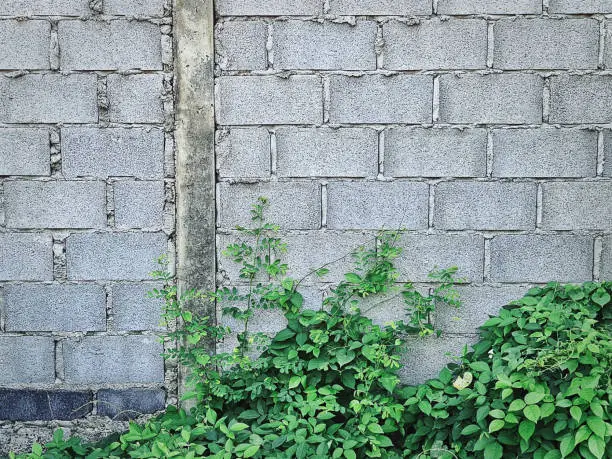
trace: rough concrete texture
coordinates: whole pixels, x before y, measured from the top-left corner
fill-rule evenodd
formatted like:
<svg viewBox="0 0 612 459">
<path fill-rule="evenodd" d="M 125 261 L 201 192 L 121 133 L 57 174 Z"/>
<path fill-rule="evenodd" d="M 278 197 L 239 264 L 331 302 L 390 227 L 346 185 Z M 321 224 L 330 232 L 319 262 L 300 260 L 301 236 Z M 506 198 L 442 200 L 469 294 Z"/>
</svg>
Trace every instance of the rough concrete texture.
<svg viewBox="0 0 612 459">
<path fill-rule="evenodd" d="M 0 280 L 5 281 L 47 281 L 53 279 L 53 264 L 52 239 L 50 235 L 43 234 L 21 233 L 0 233 Z M 19 263 L 14 262 L 19 259 Z"/>
<path fill-rule="evenodd" d="M 0 7 L 0 16 L 18 16 L 22 17 L 31 15 L 34 16 L 48 16 L 52 15 L 77 16 L 92 14 L 89 5 L 89 0 L 12 0 L 3 3 Z"/>
<path fill-rule="evenodd" d="M 117 228 L 126 229 L 134 229 L 161 230 L 163 225 L 164 211 L 165 188 L 163 181 L 142 181 L 122 180 L 114 183 L 113 189 L 114 197 L 115 221 Z"/>
<path fill-rule="evenodd" d="M 108 80 L 108 100 L 110 121 L 120 123 L 150 123 L 159 124 L 164 121 L 164 115 L 162 99 L 163 85 L 163 74 L 138 74 L 136 75 L 109 75 Z"/>
<path fill-rule="evenodd" d="M 392 0 L 330 0 L 330 13 L 341 15 L 391 15 L 404 16 L 427 15 L 431 14 L 432 10 L 432 6 L 430 0 L 404 0 L 400 1 Z"/>
<path fill-rule="evenodd" d="M 5 335 L 0 337 L 0 384 L 5 385 L 12 384 L 53 383 L 55 379 L 55 369 L 54 356 L 55 346 L 54 341 L 51 337 L 35 336 L 15 336 Z"/>
<path fill-rule="evenodd" d="M 321 0 L 305 0 L 297 2 L 281 0 L 277 1 L 262 2 L 259 0 L 219 0 L 214 3 L 219 16 L 270 16 L 293 15 L 303 15 L 308 16 L 321 14 L 323 11 L 323 4 Z"/>
<path fill-rule="evenodd" d="M 9 176 L 13 175 L 30 176 L 46 176 L 50 175 L 49 149 L 49 131 L 46 129 L 34 128 L 0 128 L 0 176 Z"/>
<path fill-rule="evenodd" d="M 607 181 L 602 182 L 590 182 L 568 183 L 557 182 L 544 184 L 542 200 L 543 204 L 542 227 L 546 229 L 563 230 L 577 230 L 581 229 L 608 230 L 612 227 L 612 184 Z"/>
<path fill-rule="evenodd" d="M 4 20 L 0 22 L 0 42 L 6 44 L 0 48 L 0 70 L 29 69 L 48 69 L 50 65 L 49 54 L 51 24 L 47 21 L 28 21 Z"/>
<path fill-rule="evenodd" d="M 550 122 L 565 124 L 592 123 L 609 123 L 612 119 L 609 108 L 612 103 L 612 87 L 609 76 L 589 75 L 559 75 L 550 78 Z"/>
<path fill-rule="evenodd" d="M 268 60 L 266 46 L 268 34 L 268 25 L 262 21 L 232 21 L 221 24 L 217 27 L 216 34 L 216 46 L 215 51 L 219 67 L 224 70 L 262 70 L 266 69 Z"/>
<path fill-rule="evenodd" d="M 549 11 L 553 13 L 579 14 L 602 13 L 608 13 L 612 12 L 612 2 L 609 0 L 582 0 L 578 2 L 573 0 L 550 0 L 549 7 Z"/>
<path fill-rule="evenodd" d="M 438 0 L 438 14 L 460 15 L 473 14 L 504 14 L 508 15 L 529 14 L 540 14 L 542 11 L 542 2 L 539 0 L 515 0 L 511 1 L 503 0 Z"/>
<path fill-rule="evenodd" d="M 155 289 L 159 289 L 163 286 L 157 283 L 152 284 L 146 283 L 114 283 L 111 288 L 112 294 L 112 306 L 111 308 L 113 321 L 112 324 L 115 330 L 122 331 L 162 331 L 166 329 L 161 325 L 161 316 L 163 308 L 163 301 L 159 299 L 149 298 L 148 293 Z"/>
<path fill-rule="evenodd" d="M 269 131 L 260 127 L 251 129 L 232 129 L 217 132 L 216 157 L 216 167 L 220 176 L 226 178 L 240 177 L 245 178 L 269 178 L 271 170 L 270 148 L 271 138 Z"/>
</svg>

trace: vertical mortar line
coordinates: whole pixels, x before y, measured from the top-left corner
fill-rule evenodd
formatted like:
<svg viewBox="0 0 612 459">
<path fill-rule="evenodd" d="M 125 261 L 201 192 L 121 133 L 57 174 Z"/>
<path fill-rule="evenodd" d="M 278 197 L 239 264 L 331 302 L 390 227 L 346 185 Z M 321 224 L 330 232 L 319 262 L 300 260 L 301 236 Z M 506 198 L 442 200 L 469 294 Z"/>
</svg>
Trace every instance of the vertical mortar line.
<svg viewBox="0 0 612 459">
<path fill-rule="evenodd" d="M 435 183 L 429 183 L 428 207 L 428 232 L 432 232 L 434 228 L 434 220 L 435 198 Z"/>
<path fill-rule="evenodd" d="M 599 69 L 605 69 L 605 57 L 606 39 L 606 35 L 607 25 L 605 19 L 601 18 L 599 22 L 599 43 L 598 66 Z"/>
<path fill-rule="evenodd" d="M 604 169 L 604 165 L 606 160 L 606 155 L 603 130 L 599 130 L 598 133 L 597 149 L 596 172 L 596 176 L 600 177 L 603 176 Z"/>
<path fill-rule="evenodd" d="M 49 62 L 51 70 L 60 70 L 60 54 L 58 32 L 58 20 L 50 20 L 50 31 L 49 54 Z"/>
<path fill-rule="evenodd" d="M 277 139 L 276 132 L 272 130 L 269 131 L 270 141 L 270 149 L 269 151 L 271 179 L 273 180 L 277 180 L 278 157 L 277 146 Z"/>
<path fill-rule="evenodd" d="M 486 176 L 490 178 L 492 177 L 493 173 L 494 152 L 493 131 L 492 127 L 488 125 L 487 130 L 487 134 L 486 157 Z"/>
<path fill-rule="evenodd" d="M 494 22 L 489 20 L 487 22 L 487 59 L 486 66 L 489 68 L 493 68 L 494 60 Z"/>
<path fill-rule="evenodd" d="M 6 224 L 5 219 L 5 212 L 4 191 L 4 181 L 0 179 L 0 227 L 5 227 Z"/>
<path fill-rule="evenodd" d="M 53 271 L 53 281 L 65 282 L 67 278 L 66 244 L 66 239 L 69 235 L 58 233 L 52 234 Z"/>
<path fill-rule="evenodd" d="M 2 288 L 2 284 L 0 284 L 0 332 L 5 332 L 6 312 L 4 302 L 4 295 L 2 294 L 3 290 Z"/>
<path fill-rule="evenodd" d="M 543 189 L 542 182 L 537 182 L 536 208 L 536 230 L 541 229 L 543 214 Z"/>
<path fill-rule="evenodd" d="M 432 0 L 432 14 L 437 14 L 438 10 L 438 6 L 439 0 Z"/>
<path fill-rule="evenodd" d="M 270 70 L 274 68 L 274 23 L 270 22 L 268 25 L 267 30 L 266 51 L 267 65 L 267 69 Z"/>
<path fill-rule="evenodd" d="M 109 109 L 109 103 L 107 85 L 107 76 L 99 74 L 97 78 L 97 97 L 99 122 L 101 127 L 106 127 L 110 124 Z"/>
<path fill-rule="evenodd" d="M 435 123 L 439 121 L 440 99 L 440 85 L 439 81 L 440 75 L 435 75 L 433 80 L 432 103 L 432 122 Z"/>
<path fill-rule="evenodd" d="M 330 9 L 330 0 L 324 0 L 323 5 L 323 13 L 325 14 L 329 13 Z"/>
<path fill-rule="evenodd" d="M 385 173 L 384 169 L 385 155 L 385 129 L 378 131 L 378 179 L 384 179 L 384 175 Z"/>
<path fill-rule="evenodd" d="M 549 0 L 542 0 L 542 8 L 543 14 L 547 15 L 549 10 Z"/>
<path fill-rule="evenodd" d="M 544 79 L 542 99 L 542 122 L 545 124 L 549 123 L 550 113 L 550 77 L 545 75 Z"/>
<path fill-rule="evenodd" d="M 593 280 L 597 282 L 601 281 L 601 267 L 602 263 L 603 241 L 603 237 L 600 235 L 596 235 L 594 239 L 593 253 L 594 257 L 593 262 Z"/>
<path fill-rule="evenodd" d="M 103 288 L 105 293 L 106 305 L 105 311 L 106 319 L 106 332 L 110 332 L 114 331 L 113 303 L 112 286 L 110 283 L 104 283 Z"/>
<path fill-rule="evenodd" d="M 376 69 L 383 69 L 384 65 L 384 45 L 385 45 L 383 29 L 383 23 L 377 23 L 377 31 L 375 41 Z"/>
<path fill-rule="evenodd" d="M 106 204 L 107 224 L 109 228 L 116 228 L 115 213 L 114 187 L 114 179 L 108 178 L 105 182 Z"/>
<path fill-rule="evenodd" d="M 328 186 L 327 182 L 322 182 L 321 185 L 321 228 L 327 228 L 327 224 L 328 202 L 328 190 L 327 186 Z"/>
<path fill-rule="evenodd" d="M 51 127 L 49 131 L 50 164 L 51 176 L 56 178 L 62 176 L 62 167 L 61 144 L 61 127 Z"/>
<path fill-rule="evenodd" d="M 486 283 L 490 281 L 491 275 L 491 246 L 492 236 L 485 236 L 484 239 L 483 267 L 483 281 Z"/>
<path fill-rule="evenodd" d="M 65 377 L 64 371 L 63 348 L 63 344 L 62 339 L 58 338 L 54 340 L 54 359 L 55 365 L 54 369 L 55 373 L 55 382 L 60 383 L 64 381 Z"/>
<path fill-rule="evenodd" d="M 321 76 L 322 80 L 323 98 L 323 124 L 329 124 L 330 120 L 331 95 L 330 83 L 328 75 L 322 74 Z"/>
</svg>

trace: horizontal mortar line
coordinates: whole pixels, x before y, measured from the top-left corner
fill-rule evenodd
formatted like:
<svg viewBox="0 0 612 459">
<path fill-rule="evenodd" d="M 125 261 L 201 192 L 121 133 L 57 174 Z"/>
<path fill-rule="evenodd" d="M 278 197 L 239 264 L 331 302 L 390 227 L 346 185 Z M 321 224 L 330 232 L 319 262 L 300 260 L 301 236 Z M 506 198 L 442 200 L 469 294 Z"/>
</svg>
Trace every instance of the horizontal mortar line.
<svg viewBox="0 0 612 459">
<path fill-rule="evenodd" d="M 164 333 L 163 331 L 147 330 L 140 331 L 124 331 L 110 333 L 106 331 L 8 331 L 0 334 L 3 337 L 26 337 L 30 336 L 56 338 L 71 340 L 78 340 L 85 339 L 89 337 L 144 337 L 155 337 L 160 338 Z"/>
<path fill-rule="evenodd" d="M 448 75 L 477 75 L 481 76 L 492 75 L 515 75 L 519 74 L 540 76 L 544 78 L 564 75 L 579 76 L 612 76 L 612 69 L 587 68 L 583 69 L 537 69 L 533 68 L 517 69 L 488 68 L 484 67 L 479 69 L 464 69 L 460 68 L 446 69 L 371 69 L 355 70 L 333 69 L 300 69 L 248 70 L 222 70 L 221 76 L 215 76 L 215 83 L 224 77 L 254 77 L 277 76 L 284 79 L 288 76 L 320 76 L 324 75 L 333 76 L 345 76 L 358 78 L 364 76 L 377 75 L 389 77 L 397 75 L 431 76 Z"/>
<path fill-rule="evenodd" d="M 164 123 L 128 123 L 110 122 L 103 125 L 103 126 L 98 123 L 87 122 L 81 123 L 73 123 L 55 122 L 51 123 L 29 122 L 10 123 L 0 122 L 0 128 L 19 128 L 23 129 L 34 128 L 44 129 L 55 128 L 70 128 L 74 127 L 79 128 L 87 128 L 87 127 L 104 129 L 106 128 L 145 129 L 149 131 L 157 130 L 162 131 L 164 130 Z"/>
<path fill-rule="evenodd" d="M 490 177 L 486 176 L 454 177 L 426 176 L 392 177 L 384 177 L 390 180 L 381 181 L 375 177 L 335 177 L 325 176 L 293 177 L 279 176 L 277 180 L 272 181 L 268 181 L 245 178 L 243 182 L 236 178 L 232 178 L 225 180 L 217 180 L 218 184 L 241 185 L 249 185 L 283 183 L 311 183 L 321 181 L 329 181 L 330 184 L 336 183 L 370 183 L 374 184 L 383 183 L 421 183 L 426 182 L 435 185 L 439 183 L 531 183 L 539 184 L 554 183 L 612 183 L 612 176 L 607 177 L 595 176 L 587 177 L 531 177 L 527 176 L 507 177 L 496 176 Z"/>
<path fill-rule="evenodd" d="M 75 69 L 66 70 L 61 68 L 57 70 L 47 69 L 23 69 L 26 72 L 17 76 L 13 76 L 16 72 L 20 72 L 22 69 L 5 69 L 0 69 L 0 77 L 4 77 L 9 80 L 19 80 L 19 79 L 29 75 L 57 75 L 61 76 L 80 75 L 95 75 L 102 76 L 117 75 L 121 76 L 144 75 L 153 75 L 172 76 L 173 73 L 160 69 L 112 69 L 108 70 L 100 69 L 89 70 Z"/>
<path fill-rule="evenodd" d="M 89 286 L 93 285 L 102 287 L 107 286 L 113 287 L 117 285 L 139 284 L 149 285 L 153 287 L 163 282 L 163 280 L 158 280 L 150 278 L 152 279 L 138 280 L 58 280 L 0 280 L 0 287 L 8 285 L 22 285 L 33 286 L 31 285 L 44 286 L 48 285 L 51 286 L 70 286 L 85 285 Z"/>
<path fill-rule="evenodd" d="M 34 234 L 50 234 L 58 232 L 69 232 L 73 234 L 155 234 L 162 234 L 167 235 L 160 229 L 154 229 L 154 230 L 134 228 L 122 229 L 106 227 L 96 228 L 51 228 L 47 227 L 41 228 L 26 228 L 4 227 L 0 227 L 0 233 L 11 233 Z"/>
<path fill-rule="evenodd" d="M 428 122 L 406 123 L 397 122 L 383 123 L 369 123 L 365 122 L 359 123 L 342 123 L 320 124 L 281 124 L 277 123 L 265 124 L 261 123 L 253 124 L 216 124 L 216 130 L 221 131 L 229 129 L 253 129 L 260 128 L 275 129 L 298 128 L 328 129 L 351 128 L 370 128 L 379 130 L 399 127 L 433 129 L 443 128 L 460 129 L 490 128 L 495 129 L 523 129 L 556 128 L 570 128 L 590 130 L 607 130 L 612 129 L 612 121 L 605 123 L 554 123 L 528 124 L 488 123 L 434 123 Z"/>
<path fill-rule="evenodd" d="M 460 13 L 429 14 L 365 15 L 342 15 L 330 13 L 331 14 L 305 15 L 219 15 L 217 22 L 230 22 L 235 20 L 248 21 L 259 21 L 263 20 L 272 21 L 284 21 L 291 20 L 314 21 L 327 20 L 331 22 L 344 19 L 346 22 L 354 20 L 366 20 L 379 21 L 400 20 L 408 18 L 420 20 L 427 19 L 449 18 L 470 19 L 487 19 L 491 20 L 519 18 L 532 19 L 554 19 L 599 18 L 603 17 L 607 19 L 612 18 L 612 13 L 550 13 L 546 14 L 528 13 L 523 14 L 509 13 L 505 14 L 483 13 L 459 14 Z"/>
<path fill-rule="evenodd" d="M 87 391 L 96 392 L 101 390 L 110 389 L 120 390 L 121 389 L 159 389 L 167 387 L 165 382 L 155 383 L 141 383 L 137 382 L 131 383 L 100 383 L 96 384 L 63 382 L 61 383 L 21 383 L 4 384 L 0 390 L 18 390 L 23 391 L 27 390 L 40 391 L 54 391 L 58 390 L 67 391 Z"/>
<path fill-rule="evenodd" d="M 55 21 L 60 20 L 77 20 L 93 22 L 105 22 L 119 20 L 131 22 L 141 22 L 162 21 L 171 19 L 171 15 L 156 16 L 138 15 L 101 14 L 96 14 L 95 19 L 90 14 L 78 15 L 62 15 L 52 14 L 48 15 L 32 13 L 20 15 L 10 15 L 0 14 L 0 21 L 7 20 L 13 20 L 26 21 L 31 19 L 34 20 L 43 20 L 47 19 Z"/>
</svg>

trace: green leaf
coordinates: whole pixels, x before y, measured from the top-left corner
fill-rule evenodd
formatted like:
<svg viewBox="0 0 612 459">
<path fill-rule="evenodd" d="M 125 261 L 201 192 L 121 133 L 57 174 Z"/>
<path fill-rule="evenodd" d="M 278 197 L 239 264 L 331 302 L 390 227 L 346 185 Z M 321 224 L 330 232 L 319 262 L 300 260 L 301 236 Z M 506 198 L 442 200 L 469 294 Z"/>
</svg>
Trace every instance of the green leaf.
<svg viewBox="0 0 612 459">
<path fill-rule="evenodd" d="M 239 417 L 237 418 L 250 420 L 259 418 L 260 414 L 255 410 L 246 410 L 240 413 Z"/>
<path fill-rule="evenodd" d="M 529 392 L 524 398 L 525 403 L 528 405 L 532 405 L 536 404 L 542 400 L 545 396 L 545 393 Z"/>
<path fill-rule="evenodd" d="M 560 450 L 562 457 L 566 457 L 567 456 L 574 450 L 575 446 L 575 442 L 573 437 L 570 433 L 570 435 L 567 435 L 561 440 L 560 445 Z"/>
<path fill-rule="evenodd" d="M 603 439 L 605 436 L 606 430 L 606 426 L 603 420 L 593 416 L 587 417 L 586 423 L 592 432 L 599 437 Z"/>
<path fill-rule="evenodd" d="M 399 382 L 399 379 L 395 376 L 386 376 L 388 377 L 383 377 L 379 380 L 382 386 L 390 393 L 392 393 Z"/>
<path fill-rule="evenodd" d="M 245 458 L 249 458 L 254 456 L 259 450 L 260 449 L 260 445 L 252 445 L 244 451 L 243 457 Z"/>
<path fill-rule="evenodd" d="M 610 302 L 612 298 L 611 297 L 605 289 L 600 287 L 592 294 L 591 298 L 594 302 L 603 307 L 604 306 Z"/>
<path fill-rule="evenodd" d="M 361 277 L 354 273 L 346 273 L 345 276 L 346 281 L 350 283 L 357 284 L 361 283 L 362 280 Z"/>
<path fill-rule="evenodd" d="M 582 410 L 577 406 L 572 406 L 570 409 L 570 414 L 572 417 L 576 422 L 580 422 L 580 421 L 582 414 Z"/>
<path fill-rule="evenodd" d="M 295 336 L 295 332 L 287 328 L 286 328 L 277 333 L 275 337 L 274 338 L 275 341 L 281 341 L 279 342 L 285 341 Z"/>
<path fill-rule="evenodd" d="M 462 429 L 461 434 L 461 435 L 465 436 L 469 436 L 477 432 L 481 432 L 481 428 L 477 425 L 475 424 L 471 424 Z"/>
<path fill-rule="evenodd" d="M 477 372 L 489 372 L 490 370 L 489 366 L 485 362 L 479 361 L 475 361 L 477 362 L 470 363 L 469 365 L 471 369 Z"/>
<path fill-rule="evenodd" d="M 339 349 L 336 354 L 336 359 L 338 363 L 341 367 L 349 363 L 355 359 L 355 352 L 351 350 L 343 349 Z"/>
<path fill-rule="evenodd" d="M 575 445 L 577 445 L 582 442 L 586 440 L 590 437 L 592 432 L 591 431 L 588 426 L 582 424 L 576 432 L 575 437 Z"/>
<path fill-rule="evenodd" d="M 523 413 L 527 419 L 535 423 L 537 422 L 540 417 L 540 413 L 541 411 L 539 406 L 535 405 L 530 405 L 528 406 L 527 406 L 523 409 Z"/>
<path fill-rule="evenodd" d="M 246 429 L 250 426 L 246 425 L 248 424 L 237 422 L 230 427 L 230 431 L 234 432 L 238 432 Z"/>
<path fill-rule="evenodd" d="M 592 434 L 588 441 L 588 448 L 591 453 L 599 459 L 603 458 L 605 452 L 606 446 L 604 440 Z"/>
<path fill-rule="evenodd" d="M 344 455 L 346 459 L 356 459 L 356 453 L 351 449 L 345 449 L 344 451 Z"/>
<path fill-rule="evenodd" d="M 432 408 L 431 404 L 426 400 L 421 400 L 418 404 L 419 409 L 424 413 L 427 415 L 431 414 Z"/>
<path fill-rule="evenodd" d="M 519 424 L 519 433 L 520 437 L 524 439 L 525 441 L 529 441 L 535 431 L 535 423 L 526 419 Z"/>
<path fill-rule="evenodd" d="M 556 406 L 563 408 L 567 408 L 572 406 L 572 401 L 568 399 L 561 399 L 556 402 Z"/>
<path fill-rule="evenodd" d="M 213 410 L 210 408 L 208 408 L 206 412 L 206 420 L 211 424 L 215 424 L 217 419 L 217 413 Z"/>
<path fill-rule="evenodd" d="M 301 377 L 299 376 L 294 376 L 290 378 L 288 386 L 289 389 L 292 389 L 298 386 L 300 386 L 299 385 L 301 381 Z"/>
<path fill-rule="evenodd" d="M 488 443 L 484 450 L 484 459 L 501 459 L 503 455 L 503 449 L 502 445 L 495 441 Z"/>
<path fill-rule="evenodd" d="M 497 419 L 502 419 L 506 416 L 505 415 L 504 411 L 498 409 L 494 409 L 489 412 L 489 416 L 490 416 Z"/>
<path fill-rule="evenodd" d="M 312 370 L 323 369 L 327 368 L 328 364 L 329 363 L 327 359 L 321 358 L 317 358 L 319 359 L 313 359 L 308 362 L 308 370 L 310 371 Z"/>
<path fill-rule="evenodd" d="M 524 401 L 520 399 L 516 399 L 511 402 L 508 411 L 512 412 L 515 411 L 519 411 L 523 409 L 526 405 Z"/>
<path fill-rule="evenodd" d="M 504 427 L 505 423 L 504 421 L 499 419 L 494 419 L 489 425 L 489 433 L 492 433 L 500 430 Z"/>
<path fill-rule="evenodd" d="M 384 432 L 382 428 L 379 424 L 375 423 L 372 423 L 368 425 L 368 430 L 373 433 L 378 434 L 383 434 Z"/>
</svg>

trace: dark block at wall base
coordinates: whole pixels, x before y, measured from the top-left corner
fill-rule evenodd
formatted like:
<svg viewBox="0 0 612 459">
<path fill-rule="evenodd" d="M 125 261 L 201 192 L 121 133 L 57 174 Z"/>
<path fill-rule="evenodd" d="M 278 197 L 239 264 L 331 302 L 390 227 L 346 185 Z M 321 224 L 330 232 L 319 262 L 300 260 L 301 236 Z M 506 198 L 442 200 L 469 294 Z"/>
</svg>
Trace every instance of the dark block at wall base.
<svg viewBox="0 0 612 459">
<path fill-rule="evenodd" d="M 131 389 L 121 390 L 103 389 L 98 392 L 97 397 L 97 414 L 103 416 L 107 416 L 117 420 L 127 420 L 137 418 L 143 414 L 148 414 L 163 410 L 165 407 L 165 399 L 166 393 L 162 390 L 148 389 Z"/>
<path fill-rule="evenodd" d="M 40 420 L 44 421 L 57 420 L 73 420 L 87 416 L 93 410 L 93 392 L 52 391 L 0 389 L 0 420 L 23 421 Z"/>
</svg>

